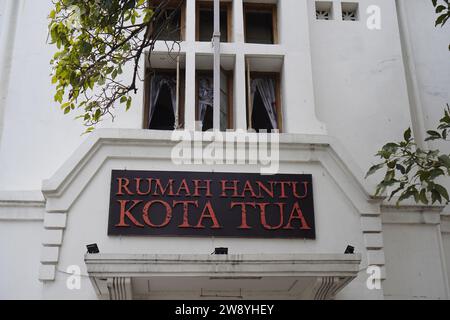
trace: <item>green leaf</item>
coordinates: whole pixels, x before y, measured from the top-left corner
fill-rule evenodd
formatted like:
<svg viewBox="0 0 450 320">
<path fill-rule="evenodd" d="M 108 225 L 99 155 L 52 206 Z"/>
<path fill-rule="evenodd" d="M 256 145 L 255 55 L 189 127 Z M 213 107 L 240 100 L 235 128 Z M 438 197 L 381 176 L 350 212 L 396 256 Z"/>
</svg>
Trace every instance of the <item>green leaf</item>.
<svg viewBox="0 0 450 320">
<path fill-rule="evenodd" d="M 411 128 L 408 128 L 404 133 L 404 139 L 405 141 L 409 141 L 411 140 L 411 136 L 412 132 L 411 133 Z"/>
<path fill-rule="evenodd" d="M 370 168 L 365 177 L 366 179 L 371 175 L 372 175 L 384 167 L 384 163 L 380 163 L 380 164 L 375 165 Z"/>
<path fill-rule="evenodd" d="M 450 169 L 450 157 L 447 155 L 442 155 L 438 157 L 439 161 L 442 162 L 443 166 L 444 166 L 448 169 Z"/>
<path fill-rule="evenodd" d="M 450 201 L 448 191 L 441 185 L 435 183 L 434 188 L 448 203 L 449 199 Z"/>
</svg>

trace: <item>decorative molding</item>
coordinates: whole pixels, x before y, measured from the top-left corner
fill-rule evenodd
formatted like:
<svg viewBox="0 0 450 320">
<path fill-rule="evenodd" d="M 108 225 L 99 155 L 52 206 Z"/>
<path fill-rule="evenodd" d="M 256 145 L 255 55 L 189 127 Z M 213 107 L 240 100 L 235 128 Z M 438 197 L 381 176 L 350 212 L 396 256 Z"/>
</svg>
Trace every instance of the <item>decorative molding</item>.
<svg viewBox="0 0 450 320">
<path fill-rule="evenodd" d="M 44 217 L 44 230 L 41 251 L 41 263 L 39 275 L 39 280 L 44 281 L 53 281 L 55 278 L 56 268 L 59 261 L 59 255 L 63 240 L 64 230 L 66 228 L 67 214 L 65 213 L 46 213 Z"/>
<path fill-rule="evenodd" d="M 333 300 L 338 292 L 344 288 L 348 284 L 353 280 L 353 278 L 325 277 L 319 277 L 316 282 L 316 286 L 314 290 L 313 289 L 314 295 L 314 300 Z"/>
<path fill-rule="evenodd" d="M 45 207 L 45 200 L 41 191 L 0 191 L 0 221 L 41 221 L 44 219 Z"/>
<path fill-rule="evenodd" d="M 254 255 L 228 255 L 224 256 L 210 255 L 157 255 L 105 254 L 88 254 L 84 257 L 88 273 L 99 298 L 115 300 L 122 299 L 131 299 L 133 296 L 131 284 L 131 278 L 163 277 L 172 276 L 191 278 L 206 277 L 229 277 L 233 278 L 258 276 L 258 278 L 265 277 L 297 277 L 316 278 L 314 285 L 305 292 L 299 292 L 303 297 L 321 300 L 333 299 L 338 292 L 358 275 L 360 269 L 361 255 L 328 254 L 306 254 L 266 255 L 262 254 Z"/>
<path fill-rule="evenodd" d="M 109 278 L 107 281 L 108 295 L 111 301 L 112 300 L 131 300 L 132 298 L 131 278 L 127 277 L 112 277 L 114 278 Z"/>
<path fill-rule="evenodd" d="M 420 210 L 414 210 L 414 207 L 410 207 L 411 210 L 406 209 L 409 207 L 399 207 L 398 209 L 390 208 L 382 208 L 382 224 L 422 224 L 437 225 L 441 224 L 441 215 L 439 211 L 435 210 L 430 211 Z"/>
</svg>

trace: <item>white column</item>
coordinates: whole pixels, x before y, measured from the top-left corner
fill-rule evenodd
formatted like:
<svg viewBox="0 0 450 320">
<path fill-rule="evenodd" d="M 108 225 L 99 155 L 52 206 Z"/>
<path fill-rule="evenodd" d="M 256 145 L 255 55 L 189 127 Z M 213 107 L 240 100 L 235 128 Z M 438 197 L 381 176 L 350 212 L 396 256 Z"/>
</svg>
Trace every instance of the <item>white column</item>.
<svg viewBox="0 0 450 320">
<path fill-rule="evenodd" d="M 244 26 L 243 5 L 243 0 L 233 0 L 233 24 L 232 22 L 233 30 L 233 39 L 235 43 L 240 44 L 244 43 Z"/>
<path fill-rule="evenodd" d="M 185 130 L 195 130 L 195 113 L 196 103 L 195 84 L 196 76 L 195 43 L 195 36 L 196 4 L 196 0 L 186 0 L 186 55 L 185 78 Z"/>
<path fill-rule="evenodd" d="M 244 47 L 244 27 L 243 0 L 233 0 L 233 37 L 236 47 L 236 55 L 234 79 L 234 121 L 236 129 L 240 129 L 247 130 L 246 107 L 247 109 L 246 92 L 246 75 Z"/>
<path fill-rule="evenodd" d="M 282 89 L 283 131 L 287 133 L 312 134 L 327 134 L 326 126 L 316 117 L 311 48 L 308 11 L 308 5 L 307 1 L 290 0 L 278 1 L 278 24 L 282 49 L 286 52 L 282 74 L 282 81 L 281 85 Z M 295 26 L 295 30 L 293 31 L 291 26 Z"/>
<path fill-rule="evenodd" d="M 247 111 L 246 84 L 246 80 L 245 55 L 240 53 L 236 55 L 235 69 L 234 80 L 234 111 L 235 129 L 240 129 L 247 130 Z"/>
<path fill-rule="evenodd" d="M 213 39 L 214 61 L 214 68 L 213 73 L 214 78 L 213 80 L 214 84 L 213 119 L 213 126 L 214 130 L 220 131 L 220 69 L 221 65 L 220 52 L 220 36 L 221 38 L 220 29 L 220 0 L 214 0 L 214 30 Z"/>
<path fill-rule="evenodd" d="M 414 56 L 414 51 L 412 47 L 410 30 L 409 29 L 409 24 L 407 12 L 406 12 L 408 4 L 400 0 L 396 0 L 399 29 L 405 70 L 405 74 L 407 85 L 411 116 L 412 128 L 416 142 L 420 148 L 430 148 L 429 143 L 425 139 L 427 135 L 426 133 L 425 116 L 420 89 L 418 81 Z"/>
</svg>

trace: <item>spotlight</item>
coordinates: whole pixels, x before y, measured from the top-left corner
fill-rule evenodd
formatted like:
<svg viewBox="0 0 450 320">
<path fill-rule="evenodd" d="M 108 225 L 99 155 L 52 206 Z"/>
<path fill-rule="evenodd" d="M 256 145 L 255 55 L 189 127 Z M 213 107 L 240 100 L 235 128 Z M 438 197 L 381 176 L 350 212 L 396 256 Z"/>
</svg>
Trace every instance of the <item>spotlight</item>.
<svg viewBox="0 0 450 320">
<path fill-rule="evenodd" d="M 228 248 L 215 248 L 214 253 L 216 255 L 227 255 L 228 253 Z"/>
<path fill-rule="evenodd" d="M 87 252 L 90 254 L 97 254 L 99 253 L 99 249 L 97 244 L 90 244 L 86 246 L 87 248 Z"/>
<path fill-rule="evenodd" d="M 349 245 L 348 245 L 345 251 L 345 254 L 354 254 L 354 252 L 355 248 L 353 246 Z"/>
</svg>

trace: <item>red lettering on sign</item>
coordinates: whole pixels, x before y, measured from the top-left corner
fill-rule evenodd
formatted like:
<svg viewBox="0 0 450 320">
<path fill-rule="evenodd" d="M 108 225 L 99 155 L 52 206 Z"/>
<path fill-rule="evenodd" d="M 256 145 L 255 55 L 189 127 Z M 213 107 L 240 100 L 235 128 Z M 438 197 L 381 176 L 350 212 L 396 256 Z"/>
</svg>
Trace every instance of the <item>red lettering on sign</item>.
<svg viewBox="0 0 450 320">
<path fill-rule="evenodd" d="M 183 179 L 180 185 L 176 194 L 176 196 L 180 196 L 181 192 L 183 191 L 185 194 L 185 196 L 190 196 L 191 194 L 190 190 L 187 184 L 186 179 Z"/>
<path fill-rule="evenodd" d="M 232 181 L 225 180 L 221 180 L 222 192 L 221 197 L 228 197 L 226 191 L 233 191 L 233 193 L 232 197 L 238 198 L 243 196 L 239 196 L 238 191 L 238 185 L 239 181 L 236 180 Z M 234 185 L 230 186 L 227 186 L 227 183 L 231 183 L 230 182 Z"/>
<path fill-rule="evenodd" d="M 128 195 L 134 195 L 128 188 L 129 183 L 130 183 L 129 179 L 125 178 L 117 178 L 118 184 L 118 193 L 117 191 L 116 195 L 124 195 L 123 189 L 124 190 L 125 190 Z"/>
<path fill-rule="evenodd" d="M 177 205 L 183 204 L 183 222 L 180 226 L 179 224 L 179 228 L 192 228 L 194 227 L 190 225 L 188 220 L 189 212 L 189 205 L 193 205 L 194 207 L 198 208 L 198 201 L 174 201 L 173 204 L 174 209 Z"/>
<path fill-rule="evenodd" d="M 307 223 L 302 211 L 301 210 L 299 205 L 298 202 L 296 202 L 291 212 L 290 217 L 288 223 L 284 228 L 285 229 L 294 229 L 292 226 L 292 221 L 297 219 L 300 220 L 301 225 L 300 229 L 303 230 L 309 230 L 311 229 Z"/>
<path fill-rule="evenodd" d="M 270 186 L 270 189 L 265 186 L 263 182 L 259 181 L 256 181 L 257 186 L 258 184 L 259 190 L 259 194 L 258 198 L 263 199 L 264 197 L 262 193 L 263 190 L 268 197 L 273 198 L 274 198 L 274 184 L 273 182 L 269 182 Z"/>
<path fill-rule="evenodd" d="M 205 219 L 209 219 L 213 222 L 213 226 L 211 228 L 215 229 L 219 229 L 221 228 L 220 224 L 219 224 L 212 206 L 210 201 L 208 201 L 205 206 L 202 213 L 199 221 L 196 227 L 197 228 L 205 228 L 205 226 L 203 226 L 203 220 Z"/>
<path fill-rule="evenodd" d="M 249 193 L 251 198 L 257 198 L 257 197 L 254 191 L 250 182 L 250 181 L 247 180 L 244 187 L 241 198 L 242 197 L 245 198 L 246 193 Z"/>
<path fill-rule="evenodd" d="M 307 198 L 308 194 L 308 182 L 302 182 L 303 186 L 304 192 L 302 195 L 298 195 L 297 190 L 297 182 L 292 182 L 293 194 L 296 198 L 300 199 L 304 199 Z"/>
<path fill-rule="evenodd" d="M 266 214 L 266 207 L 271 204 L 269 203 L 257 203 L 260 209 L 261 223 L 265 229 L 270 230 L 277 230 L 281 228 L 282 228 L 284 220 L 283 215 L 284 217 L 284 203 L 276 203 L 273 205 L 277 205 L 279 208 L 280 217 L 280 221 L 279 225 L 275 226 L 271 226 L 267 223 Z"/>
<path fill-rule="evenodd" d="M 241 225 L 237 228 L 242 229 L 253 229 L 247 223 L 247 206 L 252 206 L 250 207 L 256 208 L 256 204 L 254 203 L 234 202 L 231 203 L 231 208 L 233 208 L 236 206 L 240 206 L 241 208 Z"/>
<path fill-rule="evenodd" d="M 132 202 L 128 200 L 117 200 L 120 204 L 120 214 L 119 223 L 114 226 L 119 227 L 130 227 L 130 225 L 126 224 L 125 221 L 125 217 L 126 217 L 136 226 L 140 227 L 144 227 L 144 225 L 138 222 L 131 213 L 131 210 L 135 207 L 140 203 L 143 201 L 141 200 L 135 200 L 131 201 L 133 202 L 131 206 L 127 209 L 126 207 L 128 202 Z"/>
<path fill-rule="evenodd" d="M 172 209 L 170 205 L 166 202 L 161 200 L 155 200 L 149 202 L 144 206 L 143 211 L 143 219 L 146 224 L 151 227 L 156 228 L 162 228 L 168 225 L 170 222 L 172 218 Z M 150 211 L 149 211 L 152 206 L 158 203 L 165 207 L 165 218 L 163 222 L 159 225 L 154 224 L 150 219 Z"/>
<path fill-rule="evenodd" d="M 152 179 L 150 178 L 148 178 L 146 179 L 147 183 L 147 190 L 145 191 L 141 191 L 141 183 L 142 179 L 141 178 L 137 178 L 135 179 L 136 187 L 136 193 L 139 195 L 149 195 L 151 192 L 152 183 Z"/>
<path fill-rule="evenodd" d="M 169 191 L 167 194 L 167 196 L 174 196 L 173 189 L 173 184 L 174 180 L 172 179 L 170 179 L 165 187 L 162 186 L 160 179 L 155 179 L 156 182 L 155 191 L 153 195 L 156 196 L 165 196 L 168 189 Z M 158 194 L 158 190 L 159 188 L 159 192 Z"/>
<path fill-rule="evenodd" d="M 200 185 L 202 181 L 203 180 L 193 180 L 194 184 L 194 192 L 193 196 L 196 197 L 200 197 L 200 195 L 199 191 L 202 190 L 206 190 L 205 196 L 208 197 L 212 197 L 210 185 L 211 184 L 211 180 L 205 180 L 202 182 L 206 183 L 206 184 L 202 186 Z"/>
</svg>

